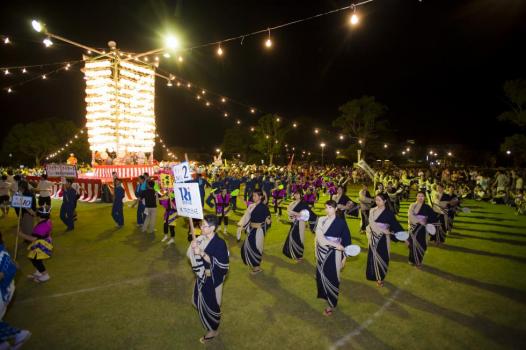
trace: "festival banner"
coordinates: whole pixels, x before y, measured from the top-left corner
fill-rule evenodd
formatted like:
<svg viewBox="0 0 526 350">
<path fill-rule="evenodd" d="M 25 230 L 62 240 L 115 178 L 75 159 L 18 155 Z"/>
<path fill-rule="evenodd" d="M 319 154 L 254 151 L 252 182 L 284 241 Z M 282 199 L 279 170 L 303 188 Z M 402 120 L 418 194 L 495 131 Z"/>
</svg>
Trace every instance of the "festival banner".
<svg viewBox="0 0 526 350">
<path fill-rule="evenodd" d="M 177 210 L 178 215 L 195 219 L 203 219 L 203 209 L 201 203 L 201 198 L 199 189 L 199 185 L 196 183 L 174 183 L 174 192 Z"/>
<path fill-rule="evenodd" d="M 61 164 L 56 164 L 52 163 L 54 164 L 47 164 L 46 167 L 46 173 L 48 177 L 60 177 L 73 178 L 77 178 L 77 172 L 76 167 L 75 165 Z"/>
</svg>

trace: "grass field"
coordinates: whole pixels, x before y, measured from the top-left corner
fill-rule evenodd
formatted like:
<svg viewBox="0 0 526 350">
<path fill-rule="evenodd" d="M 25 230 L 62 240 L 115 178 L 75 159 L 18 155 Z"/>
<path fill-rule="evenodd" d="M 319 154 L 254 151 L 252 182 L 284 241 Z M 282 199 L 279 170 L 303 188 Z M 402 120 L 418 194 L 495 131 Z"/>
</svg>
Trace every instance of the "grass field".
<svg viewBox="0 0 526 350">
<path fill-rule="evenodd" d="M 313 234 L 306 234 L 306 261 L 294 264 L 280 253 L 289 227 L 275 220 L 267 235 L 261 274 L 252 277 L 240 259 L 240 245 L 235 240 L 235 226 L 231 224 L 227 238 L 231 259 L 230 270 L 224 289 L 220 335 L 215 341 L 205 346 L 197 341 L 205 333 L 190 302 L 194 277 L 185 255 L 188 243 L 181 218 L 176 229 L 176 246 L 166 247 L 162 242 L 161 209 L 155 236 L 142 234 L 135 226 L 135 210 L 125 206 L 125 227 L 117 231 L 110 216 L 111 204 L 78 204 L 79 219 L 74 232 L 64 233 L 65 227 L 58 217 L 59 200 L 54 205 L 54 257 L 46 263 L 52 279 L 39 286 L 24 277 L 33 270 L 21 247 L 19 261 L 22 269 L 17 277 L 17 293 L 4 320 L 15 326 L 28 329 L 34 334 L 24 348 L 31 349 L 192 349 L 196 348 L 223 349 L 390 349 L 526 349 L 526 217 L 516 216 L 511 208 L 472 201 L 464 203 L 473 210 L 456 218 L 455 228 L 442 249 L 430 246 L 421 271 L 407 264 L 407 247 L 401 243 L 392 245 L 390 265 L 385 287 L 381 289 L 365 279 L 367 237 L 358 233 L 358 219 L 349 220 L 353 242 L 362 246 L 362 253 L 348 262 L 343 272 L 338 308 L 331 318 L 321 315 L 326 302 L 316 298 Z M 9 250 L 14 248 L 15 215 L 10 212 L 10 218 L 0 221 L 0 227 Z M 403 203 L 399 220 L 405 228 L 407 222 L 407 203 Z M 357 189 L 350 189 L 351 198 L 356 198 Z"/>
</svg>

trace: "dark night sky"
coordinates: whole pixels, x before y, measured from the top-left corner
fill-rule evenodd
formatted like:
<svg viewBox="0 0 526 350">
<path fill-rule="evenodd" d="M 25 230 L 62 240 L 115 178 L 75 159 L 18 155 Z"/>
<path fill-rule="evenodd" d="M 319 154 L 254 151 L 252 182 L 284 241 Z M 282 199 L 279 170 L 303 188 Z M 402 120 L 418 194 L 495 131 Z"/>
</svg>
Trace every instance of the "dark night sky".
<svg viewBox="0 0 526 350">
<path fill-rule="evenodd" d="M 518 0 L 378 0 L 359 8 L 361 22 L 359 27 L 350 29 L 347 23 L 348 12 L 338 13 L 273 32 L 274 47 L 270 52 L 263 48 L 264 35 L 245 39 L 242 47 L 239 42 L 224 45 L 225 55 L 219 60 L 214 54 L 215 48 L 196 49 L 186 54 L 183 65 L 175 64 L 175 59 L 163 60 L 161 67 L 197 84 L 268 112 L 279 113 L 289 120 L 305 117 L 313 119 L 310 129 L 304 129 L 306 139 L 312 138 L 312 128 L 328 126 L 338 114 L 338 107 L 349 99 L 371 94 L 390 109 L 387 116 L 394 129 L 393 140 L 416 139 L 419 144 L 456 143 L 484 149 L 495 149 L 505 136 L 514 132 L 512 127 L 495 119 L 506 107 L 501 85 L 508 79 L 525 78 L 526 1 Z M 0 45 L 0 66 L 35 64 L 80 59 L 82 50 L 61 44 L 46 50 L 41 43 L 42 38 L 32 31 L 29 22 L 33 17 L 43 20 L 52 32 L 95 47 L 105 47 L 108 40 L 115 40 L 121 49 L 140 52 L 161 46 L 160 36 L 170 25 L 183 34 L 185 44 L 191 46 L 253 31 L 348 5 L 348 1 L 185 1 L 177 18 L 176 13 L 177 1 L 100 1 L 78 2 L 28 1 L 3 1 L 0 13 L 0 34 L 7 35 L 15 42 L 11 45 Z M 80 127 L 84 119 L 84 82 L 78 69 L 73 72 L 61 72 L 44 81 L 40 80 L 18 87 L 13 94 L 0 91 L 1 139 L 13 123 L 55 116 L 74 120 Z M 205 145 L 210 149 L 221 142 L 223 129 L 233 123 L 222 118 L 219 112 L 196 103 L 195 95 L 165 86 L 164 82 L 157 81 L 156 113 L 159 132 L 168 143 L 175 146 Z M 243 121 L 246 128 L 254 118 L 246 110 L 234 106 L 228 111 Z M 8 77 L 0 76 L 0 88 L 21 80 L 20 73 Z"/>
</svg>

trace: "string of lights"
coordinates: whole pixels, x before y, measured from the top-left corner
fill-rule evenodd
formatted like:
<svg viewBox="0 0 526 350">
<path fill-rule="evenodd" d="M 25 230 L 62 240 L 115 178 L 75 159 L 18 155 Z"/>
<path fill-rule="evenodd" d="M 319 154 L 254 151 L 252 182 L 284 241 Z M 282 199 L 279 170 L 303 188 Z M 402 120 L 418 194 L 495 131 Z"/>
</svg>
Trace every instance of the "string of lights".
<svg viewBox="0 0 526 350">
<path fill-rule="evenodd" d="M 13 93 L 15 87 L 19 87 L 26 84 L 36 80 L 47 80 L 51 76 L 62 71 L 69 71 L 72 67 L 83 61 L 77 61 L 73 63 L 66 62 L 63 66 L 60 67 L 44 73 L 33 74 L 27 79 L 11 84 L 3 89 L 9 93 Z M 8 70 L 4 70 L 4 75 L 12 74 Z M 24 74 L 29 74 L 27 70 Z"/>
<path fill-rule="evenodd" d="M 48 63 L 40 64 L 25 65 L 11 66 L 0 67 L 0 71 L 10 70 L 14 71 L 10 73 L 14 73 L 14 72 L 19 70 L 21 74 L 27 74 L 29 69 L 34 68 L 42 68 L 52 66 L 62 66 L 69 63 L 70 64 L 75 64 L 83 61 L 85 60 L 77 60 L 73 59 L 71 60 L 67 60 L 59 62 Z"/>
</svg>

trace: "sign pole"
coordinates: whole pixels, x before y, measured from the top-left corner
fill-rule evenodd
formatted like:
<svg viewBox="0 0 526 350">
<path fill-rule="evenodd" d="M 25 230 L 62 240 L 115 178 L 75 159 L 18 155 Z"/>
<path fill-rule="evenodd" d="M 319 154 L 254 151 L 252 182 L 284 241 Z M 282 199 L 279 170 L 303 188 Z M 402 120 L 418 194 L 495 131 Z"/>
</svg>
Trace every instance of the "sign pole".
<svg viewBox="0 0 526 350">
<path fill-rule="evenodd" d="M 195 240 L 196 240 L 195 232 L 194 231 L 193 218 L 189 217 L 189 224 L 190 230 L 192 237 L 193 242 Z M 187 153 L 184 154 L 186 162 L 189 163 Z"/>
<path fill-rule="evenodd" d="M 17 258 L 18 246 L 19 234 L 20 230 L 20 226 L 21 218 L 23 214 L 22 212 L 22 208 L 19 208 L 18 222 L 16 235 L 15 242 L 14 258 L 15 262 Z"/>
</svg>

